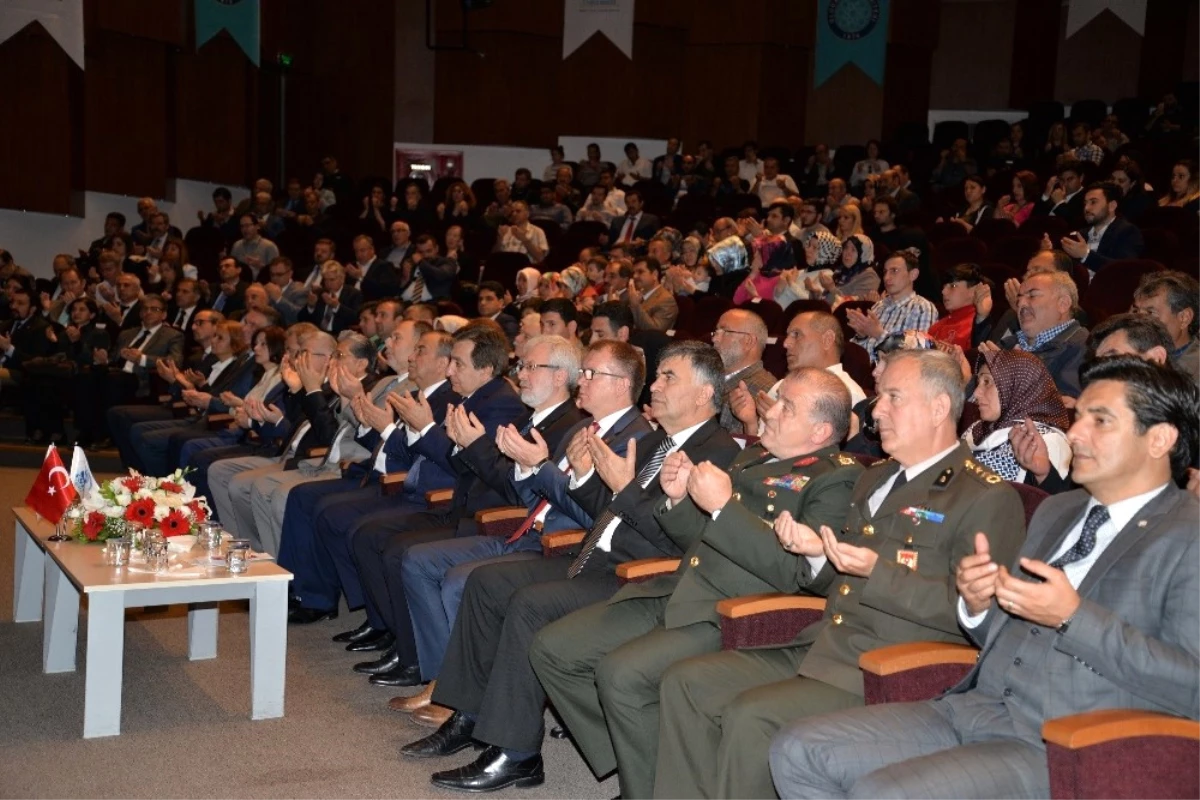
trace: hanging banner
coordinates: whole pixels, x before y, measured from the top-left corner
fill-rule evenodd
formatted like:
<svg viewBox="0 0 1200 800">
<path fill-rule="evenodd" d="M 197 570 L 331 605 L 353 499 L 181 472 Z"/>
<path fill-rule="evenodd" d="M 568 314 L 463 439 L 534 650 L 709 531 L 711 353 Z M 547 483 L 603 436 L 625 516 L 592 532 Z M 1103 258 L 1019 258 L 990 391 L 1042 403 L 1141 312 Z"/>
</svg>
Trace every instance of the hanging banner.
<svg viewBox="0 0 1200 800">
<path fill-rule="evenodd" d="M 1065 38 L 1069 38 L 1105 10 L 1110 11 L 1140 35 L 1145 36 L 1145 21 L 1147 10 L 1147 0 L 1069 0 L 1068 12 L 1065 33 Z"/>
<path fill-rule="evenodd" d="M 0 0 L 0 43 L 6 40 L 33 22 L 39 23 L 80 68 L 84 70 L 84 47 L 83 0 Z"/>
<path fill-rule="evenodd" d="M 604 34 L 627 58 L 632 59 L 632 39 L 634 15 L 634 0 L 565 0 L 563 42 L 563 56 L 564 60 L 595 33 Z"/>
<path fill-rule="evenodd" d="M 195 14 L 196 48 L 198 49 L 223 29 L 228 31 L 234 40 L 257 67 L 260 63 L 260 15 L 259 0 L 195 0 Z"/>
<path fill-rule="evenodd" d="M 882 85 L 888 35 L 889 0 L 819 0 L 818 11 L 814 76 L 814 85 L 818 87 L 848 62 L 854 64 L 876 83 Z"/>
</svg>

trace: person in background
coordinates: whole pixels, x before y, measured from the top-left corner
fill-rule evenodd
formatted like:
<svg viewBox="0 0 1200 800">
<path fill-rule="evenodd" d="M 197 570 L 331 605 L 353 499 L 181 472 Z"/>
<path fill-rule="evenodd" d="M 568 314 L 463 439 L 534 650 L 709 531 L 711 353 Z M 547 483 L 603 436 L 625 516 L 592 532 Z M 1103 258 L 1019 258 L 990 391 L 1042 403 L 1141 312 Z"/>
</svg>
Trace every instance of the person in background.
<svg viewBox="0 0 1200 800">
<path fill-rule="evenodd" d="M 1200 382 L 1200 340 L 1197 335 L 1200 328 L 1200 284 L 1194 276 L 1179 271 L 1163 271 L 1144 275 L 1134 293 L 1133 311 L 1152 316 L 1164 325 L 1171 339 L 1172 345 L 1168 353 L 1171 363 L 1178 369 L 1191 376 L 1195 381 Z"/>
<path fill-rule="evenodd" d="M 942 299 L 947 315 L 938 319 L 928 330 L 929 337 L 935 340 L 960 347 L 965 352 L 986 338 L 988 317 L 992 308 L 990 287 L 976 264 L 960 264 L 943 275 Z"/>
<path fill-rule="evenodd" d="M 1159 201 L 1159 206 L 1181 207 L 1195 214 L 1200 208 L 1200 174 L 1195 160 L 1185 159 L 1175 163 L 1172 170 L 1169 192 L 1163 195 Z"/>
<path fill-rule="evenodd" d="M 861 186 L 870 175 L 877 175 L 885 171 L 889 168 L 888 162 L 880 157 L 880 144 L 878 140 L 872 139 L 867 142 L 866 147 L 867 157 L 855 164 L 850 177 L 850 185 L 855 188 Z"/>
<path fill-rule="evenodd" d="M 995 210 L 995 217 L 999 219 L 1009 219 L 1019 228 L 1032 214 L 1038 192 L 1037 174 L 1028 170 L 1020 170 L 1013 176 L 1011 194 L 1002 196 L 997 202 Z"/>
</svg>

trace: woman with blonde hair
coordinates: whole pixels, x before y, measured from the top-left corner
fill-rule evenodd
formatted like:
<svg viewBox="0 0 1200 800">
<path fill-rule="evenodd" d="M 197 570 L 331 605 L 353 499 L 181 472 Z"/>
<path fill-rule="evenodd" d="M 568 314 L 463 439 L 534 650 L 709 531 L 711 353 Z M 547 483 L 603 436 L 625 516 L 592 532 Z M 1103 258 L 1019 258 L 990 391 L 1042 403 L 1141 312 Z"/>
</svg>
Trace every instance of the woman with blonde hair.
<svg viewBox="0 0 1200 800">
<path fill-rule="evenodd" d="M 835 234 L 840 241 L 844 242 L 852 236 L 864 234 L 861 212 L 857 204 L 848 204 L 838 209 L 837 216 L 837 225 Z"/>
</svg>

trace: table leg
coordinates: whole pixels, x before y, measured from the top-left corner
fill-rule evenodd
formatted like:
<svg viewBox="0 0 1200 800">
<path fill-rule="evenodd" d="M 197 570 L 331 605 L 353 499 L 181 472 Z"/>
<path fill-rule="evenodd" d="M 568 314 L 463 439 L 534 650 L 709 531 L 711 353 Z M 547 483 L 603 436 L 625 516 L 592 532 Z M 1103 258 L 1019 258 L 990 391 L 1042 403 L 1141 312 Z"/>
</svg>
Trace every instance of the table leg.
<svg viewBox="0 0 1200 800">
<path fill-rule="evenodd" d="M 44 561 L 48 560 L 44 552 L 34 541 L 22 523 L 18 520 L 15 525 L 14 596 L 14 622 L 35 622 L 42 619 L 42 610 L 44 579 Z"/>
<path fill-rule="evenodd" d="M 84 724 L 84 738 L 119 735 L 122 696 L 125 603 L 124 592 L 118 591 L 93 592 L 89 596 L 86 665 Z"/>
<path fill-rule="evenodd" d="M 251 718 L 257 720 L 284 716 L 284 702 L 287 626 L 287 583 L 283 581 L 259 581 L 250 603 L 251 685 L 252 705 Z"/>
<path fill-rule="evenodd" d="M 46 605 L 43 635 L 43 672 L 48 673 L 70 672 L 75 670 L 80 597 L 78 592 L 53 559 L 46 557 L 44 561 L 45 601 Z"/>
<path fill-rule="evenodd" d="M 200 660 L 217 658 L 218 627 L 218 605 L 215 601 L 210 603 L 194 603 L 189 605 L 188 624 L 189 660 Z"/>
</svg>

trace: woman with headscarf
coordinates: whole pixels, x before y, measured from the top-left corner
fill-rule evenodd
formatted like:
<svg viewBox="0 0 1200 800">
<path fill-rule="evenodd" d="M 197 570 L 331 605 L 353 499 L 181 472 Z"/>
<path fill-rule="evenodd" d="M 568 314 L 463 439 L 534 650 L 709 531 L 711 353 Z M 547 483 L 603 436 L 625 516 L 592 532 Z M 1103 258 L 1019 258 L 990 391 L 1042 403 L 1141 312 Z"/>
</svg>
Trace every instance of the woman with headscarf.
<svg viewBox="0 0 1200 800">
<path fill-rule="evenodd" d="M 962 437 L 972 451 L 974 459 L 1006 480 L 1030 484 L 1051 492 L 1066 489 L 1071 457 L 1071 448 L 1065 433 L 1070 426 L 1070 418 L 1052 378 L 1039 358 L 1027 352 L 986 349 L 978 357 L 976 363 L 977 386 L 973 398 L 978 407 L 980 419 L 970 426 Z M 1026 447 L 1023 442 L 1034 435 L 1040 436 L 1044 447 Z"/>
<path fill-rule="evenodd" d="M 805 268 L 784 269 L 775 288 L 774 296 L 777 303 L 785 309 L 793 302 L 800 299 L 809 299 L 812 295 L 807 285 L 809 277 L 818 279 L 823 273 L 832 278 L 834 269 L 842 257 L 843 245 L 835 236 L 826 230 L 819 229 L 809 235 L 804 246 Z"/>
<path fill-rule="evenodd" d="M 841 259 L 830 275 L 823 271 L 805 280 L 811 296 L 823 299 L 833 308 L 845 301 L 863 298 L 877 291 L 880 284 L 879 274 L 872 268 L 874 261 L 874 244 L 866 235 L 859 233 L 848 237 L 842 244 Z"/>
<path fill-rule="evenodd" d="M 538 269 L 531 267 L 521 269 L 517 274 L 516 279 L 517 296 L 514 302 L 518 306 L 531 299 L 537 297 L 538 288 L 541 278 L 541 273 Z"/>
</svg>

